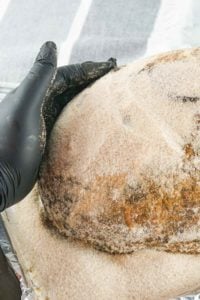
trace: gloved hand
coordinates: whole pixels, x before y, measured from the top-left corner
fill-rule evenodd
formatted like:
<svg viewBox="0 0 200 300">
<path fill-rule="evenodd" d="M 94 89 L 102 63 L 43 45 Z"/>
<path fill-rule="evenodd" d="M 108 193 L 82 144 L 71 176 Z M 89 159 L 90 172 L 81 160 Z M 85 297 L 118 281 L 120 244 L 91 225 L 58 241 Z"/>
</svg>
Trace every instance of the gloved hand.
<svg viewBox="0 0 200 300">
<path fill-rule="evenodd" d="M 41 48 L 39 53 L 33 66 L 28 74 L 19 86 L 5 97 L 0 104 L 0 212 L 21 200 L 31 191 L 37 179 L 39 167 L 42 159 L 46 143 L 46 137 L 49 135 L 55 121 L 63 107 L 79 92 L 89 84 L 109 71 L 116 65 L 116 61 L 112 59 L 107 62 L 99 63 L 95 63 L 89 62 L 77 65 L 66 66 L 59 68 L 57 73 L 57 56 L 56 45 L 52 42 L 46 42 Z"/>
<path fill-rule="evenodd" d="M 96 80 L 104 75 L 117 66 L 115 58 L 111 58 L 105 62 L 92 62 L 90 61 L 79 64 L 76 64 L 64 66 L 58 68 L 54 83 L 51 87 L 51 92 L 44 107 L 43 113 L 45 120 L 47 135 L 48 137 L 54 124 L 58 116 L 62 110 L 64 106 L 80 92 L 85 88 Z"/>
</svg>

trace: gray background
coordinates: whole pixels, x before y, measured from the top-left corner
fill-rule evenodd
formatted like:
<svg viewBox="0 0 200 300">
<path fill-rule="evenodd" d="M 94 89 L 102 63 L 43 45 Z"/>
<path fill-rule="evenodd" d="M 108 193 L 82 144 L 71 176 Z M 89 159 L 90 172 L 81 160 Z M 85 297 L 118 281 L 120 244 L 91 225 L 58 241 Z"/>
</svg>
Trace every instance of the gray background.
<svg viewBox="0 0 200 300">
<path fill-rule="evenodd" d="M 59 50 L 61 44 L 67 39 L 70 27 L 80 3 L 80 0 L 59 0 L 55 1 L 43 0 L 11 0 L 3 17 L 0 21 L 0 82 L 20 82 L 30 67 L 42 43 L 48 40 L 52 40 L 56 42 Z M 160 1 L 156 0 L 99 0 L 93 0 L 79 38 L 73 47 L 70 62 L 74 63 L 89 60 L 106 60 L 111 57 L 117 57 L 119 64 L 128 62 L 142 55 L 145 51 L 148 38 L 151 33 L 156 15 L 159 9 Z"/>
</svg>

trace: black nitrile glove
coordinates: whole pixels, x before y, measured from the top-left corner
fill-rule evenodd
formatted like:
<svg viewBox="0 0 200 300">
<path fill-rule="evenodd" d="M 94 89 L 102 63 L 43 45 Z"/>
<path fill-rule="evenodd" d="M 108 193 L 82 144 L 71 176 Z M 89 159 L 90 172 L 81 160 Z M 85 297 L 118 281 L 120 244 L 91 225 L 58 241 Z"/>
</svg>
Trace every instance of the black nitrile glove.
<svg viewBox="0 0 200 300">
<path fill-rule="evenodd" d="M 46 142 L 45 133 L 45 125 L 43 117 L 41 113 L 43 103 L 47 96 L 56 74 L 57 60 L 57 54 L 56 45 L 52 42 L 47 42 L 42 46 L 33 66 L 28 74 L 19 86 L 5 97 L 0 104 L 0 211 L 16 203 L 25 197 L 32 189 L 36 181 L 39 167 Z"/>
<path fill-rule="evenodd" d="M 64 66 L 58 68 L 56 77 L 51 89 L 51 96 L 47 99 L 47 103 L 44 106 L 43 115 L 44 113 L 47 135 L 48 137 L 58 116 L 66 104 L 85 88 L 96 80 L 103 76 L 115 67 L 116 67 L 116 59 L 111 58 L 105 62 L 93 62 L 89 61 L 81 64 L 75 64 Z"/>
<path fill-rule="evenodd" d="M 46 42 L 42 47 L 31 70 L 19 86 L 5 97 L 0 104 L 0 212 L 21 200 L 31 191 L 37 179 L 39 168 L 45 148 L 47 138 L 59 114 L 64 106 L 78 93 L 89 84 L 109 71 L 116 66 L 116 62 L 113 58 L 106 62 L 98 63 L 88 62 L 81 64 L 66 66 L 56 69 L 57 57 L 56 45 L 52 42 Z"/>
</svg>

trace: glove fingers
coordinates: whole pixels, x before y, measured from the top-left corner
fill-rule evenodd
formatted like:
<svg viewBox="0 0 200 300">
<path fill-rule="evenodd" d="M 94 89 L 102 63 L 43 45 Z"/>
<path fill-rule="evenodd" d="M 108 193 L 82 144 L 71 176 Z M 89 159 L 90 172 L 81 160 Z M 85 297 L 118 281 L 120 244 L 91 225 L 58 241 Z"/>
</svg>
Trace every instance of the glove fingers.
<svg viewBox="0 0 200 300">
<path fill-rule="evenodd" d="M 47 140 L 57 118 L 65 105 L 90 84 L 107 73 L 116 66 L 116 59 L 112 58 L 105 62 L 86 62 L 79 64 L 65 66 L 58 68 L 57 74 L 54 83 L 52 87 L 51 95 L 48 105 L 45 105 L 43 112 L 45 120 L 47 135 Z"/>
<path fill-rule="evenodd" d="M 27 78 L 29 80 L 31 85 L 35 80 L 39 79 L 41 86 L 45 86 L 49 84 L 45 83 L 46 79 L 48 82 L 49 77 L 52 77 L 52 73 L 54 73 L 57 66 L 57 49 L 55 43 L 51 42 L 47 42 L 42 45 L 33 65 L 31 69 L 25 79 L 27 82 Z M 22 84 L 20 85 L 23 85 L 23 81 Z"/>
<path fill-rule="evenodd" d="M 63 93 L 55 97 L 54 100 L 55 106 L 56 104 L 58 108 L 59 106 L 60 111 L 62 110 L 64 106 L 65 106 L 78 94 L 88 86 L 88 83 L 84 83 L 84 84 L 74 87 L 70 88 Z M 58 115 L 60 113 L 59 111 Z"/>
<path fill-rule="evenodd" d="M 45 42 L 40 49 L 40 50 L 36 58 L 35 63 L 36 64 L 41 63 L 39 64 L 47 65 L 55 67 L 57 66 L 57 48 L 55 43 L 50 41 L 46 42 Z"/>
<path fill-rule="evenodd" d="M 79 93 L 88 86 L 88 84 L 84 84 L 82 85 L 75 87 L 77 88 L 72 88 L 68 89 L 63 93 L 51 98 L 51 102 L 46 108 L 44 112 L 45 123 L 46 127 L 47 139 L 48 141 L 48 138 L 56 120 L 64 107 Z"/>
<path fill-rule="evenodd" d="M 79 87 L 79 86 L 87 85 L 93 82 L 107 73 L 111 70 L 116 67 L 116 59 L 112 58 L 105 62 L 92 62 L 88 61 L 81 64 L 76 64 L 65 66 L 59 67 L 57 73 L 52 91 L 54 96 L 55 96 L 62 93 L 68 89 L 72 89 L 71 88 L 75 89 Z"/>
<path fill-rule="evenodd" d="M 0 186 L 0 210 L 14 204 L 24 198 L 33 187 L 37 178 L 39 168 L 45 148 L 46 139 L 44 118 L 42 114 L 43 105 L 48 101 L 48 93 L 51 88 L 51 83 L 54 78 L 56 70 L 56 49 L 55 44 L 51 42 L 47 42 L 42 47 L 31 70 L 23 81 L 20 86 L 6 96 L 0 104 L 1 111 L 0 126 L 0 145 L 1 167 Z M 0 299 L 5 299 L 1 297 Z"/>
<path fill-rule="evenodd" d="M 20 101 L 22 105 L 25 100 L 27 103 L 34 101 L 36 107 L 41 106 L 44 99 L 47 95 L 53 81 L 55 77 L 57 61 L 57 54 L 56 45 L 52 42 L 45 42 L 41 48 L 31 69 L 28 74 L 17 89 L 15 93 L 15 99 L 17 95 L 17 97 Z"/>
</svg>

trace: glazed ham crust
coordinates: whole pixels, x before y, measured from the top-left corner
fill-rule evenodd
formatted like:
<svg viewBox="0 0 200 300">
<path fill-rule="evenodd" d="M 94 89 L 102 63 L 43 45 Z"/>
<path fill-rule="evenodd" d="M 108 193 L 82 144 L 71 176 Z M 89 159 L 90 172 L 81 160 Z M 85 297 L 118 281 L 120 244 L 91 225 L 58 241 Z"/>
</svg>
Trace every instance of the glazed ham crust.
<svg viewBox="0 0 200 300">
<path fill-rule="evenodd" d="M 89 243 L 99 249 L 114 253 L 127 253 L 146 248 L 151 248 L 173 252 L 189 253 L 193 254 L 200 253 L 200 172 L 200 161 L 199 157 L 200 139 L 200 48 L 174 51 L 135 62 L 110 73 L 85 90 L 66 107 L 60 117 L 52 133 L 47 154 L 41 168 L 39 184 L 40 195 L 45 208 L 45 217 L 60 233 Z"/>
</svg>

